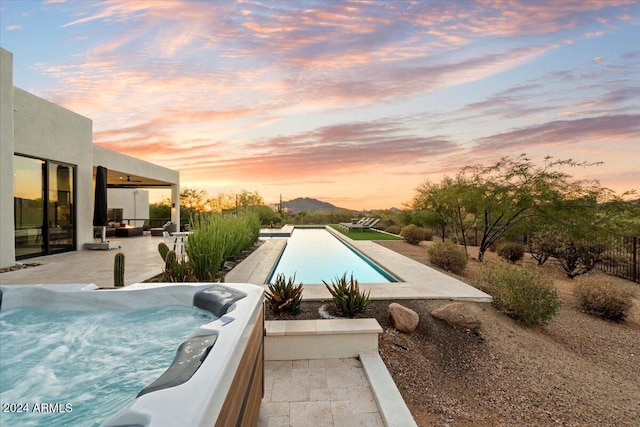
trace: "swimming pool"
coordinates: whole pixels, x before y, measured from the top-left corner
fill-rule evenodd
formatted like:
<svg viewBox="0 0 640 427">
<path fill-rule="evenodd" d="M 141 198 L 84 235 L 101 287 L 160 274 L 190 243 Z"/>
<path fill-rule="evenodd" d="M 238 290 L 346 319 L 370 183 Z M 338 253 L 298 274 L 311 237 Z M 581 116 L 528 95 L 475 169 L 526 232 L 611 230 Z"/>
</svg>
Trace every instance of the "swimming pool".
<svg viewBox="0 0 640 427">
<path fill-rule="evenodd" d="M 263 291 L 261 287 L 245 284 L 134 284 L 115 290 L 97 290 L 95 285 L 56 285 L 0 286 L 0 321 L 3 325 L 1 364 L 19 372 L 17 380 L 5 381 L 4 372 L 0 394 L 4 411 L 0 414 L 0 424 L 28 426 L 33 425 L 133 426 L 137 427 L 187 425 L 192 426 L 217 425 L 235 425 L 242 421 L 256 423 L 263 389 Z M 119 337 L 130 326 L 135 335 L 148 335 L 151 340 L 166 341 L 164 336 L 179 323 L 188 329 L 177 334 L 178 342 L 169 342 L 169 347 L 154 347 L 155 343 L 137 345 L 139 340 Z M 20 352 L 27 365 L 29 353 L 37 353 L 42 363 L 22 368 L 12 352 L 12 337 L 32 341 L 32 346 Z M 113 399 L 110 391 L 102 401 L 95 398 L 109 382 L 129 388 L 127 396 Z M 45 312 L 45 318 L 61 317 L 53 329 L 44 327 L 27 328 L 39 312 Z M 117 365 L 108 347 L 116 347 L 117 352 L 142 352 L 145 356 L 135 362 L 133 357 Z M 106 335 L 90 338 L 100 322 L 107 322 Z M 107 373 L 106 377 L 98 377 L 87 365 L 94 364 Z M 145 351 L 168 351 L 160 360 Z M 27 315 L 25 328 L 14 316 Z M 88 388 L 73 388 L 81 382 L 88 383 Z M 70 333 L 56 334 L 58 328 L 64 328 Z M 115 312 L 116 316 L 106 315 L 105 311 Z M 100 349 L 101 339 L 107 347 Z M 62 361 L 61 367 L 51 362 Z"/>
<path fill-rule="evenodd" d="M 328 283 L 337 276 L 342 276 L 345 272 L 348 278 L 353 272 L 353 276 L 360 283 L 389 283 L 398 281 L 393 275 L 324 228 L 296 228 L 288 239 L 284 250 L 269 277 L 269 283 L 280 273 L 288 277 L 296 275 L 296 283 L 311 284 L 320 284 L 324 281 Z"/>
</svg>

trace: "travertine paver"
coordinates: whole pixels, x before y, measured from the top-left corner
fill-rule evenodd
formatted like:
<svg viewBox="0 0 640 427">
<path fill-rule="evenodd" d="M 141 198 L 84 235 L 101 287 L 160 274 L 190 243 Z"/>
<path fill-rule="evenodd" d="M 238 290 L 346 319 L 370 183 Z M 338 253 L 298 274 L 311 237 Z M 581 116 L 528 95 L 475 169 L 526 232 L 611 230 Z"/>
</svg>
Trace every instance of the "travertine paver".
<svg viewBox="0 0 640 427">
<path fill-rule="evenodd" d="M 163 272 L 164 263 L 158 251 L 157 247 L 160 242 L 171 244 L 172 239 L 146 235 L 137 237 L 117 238 L 123 248 L 108 250 L 82 250 L 26 259 L 23 263 L 39 263 L 39 266 L 0 274 L 0 285 L 23 284 L 95 284 L 101 287 L 113 287 L 113 275 L 114 257 L 116 253 L 121 252 L 125 253 L 125 284 L 127 285 L 144 281 Z"/>
<path fill-rule="evenodd" d="M 258 427 L 279 426 L 305 427 L 310 426 L 344 427 L 351 426 L 383 427 L 384 423 L 377 407 L 374 396 L 358 359 L 342 359 L 265 361 L 265 395 L 263 399 Z"/>
</svg>

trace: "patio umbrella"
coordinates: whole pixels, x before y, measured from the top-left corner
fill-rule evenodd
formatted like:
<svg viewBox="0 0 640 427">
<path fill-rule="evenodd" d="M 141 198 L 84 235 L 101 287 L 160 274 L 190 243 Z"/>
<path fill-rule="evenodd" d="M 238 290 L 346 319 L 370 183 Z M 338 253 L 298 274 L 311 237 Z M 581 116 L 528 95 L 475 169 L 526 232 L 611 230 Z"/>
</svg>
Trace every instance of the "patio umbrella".
<svg viewBox="0 0 640 427">
<path fill-rule="evenodd" d="M 108 223 L 107 210 L 107 169 L 99 165 L 96 170 L 96 179 L 95 194 L 94 207 L 93 226 L 102 227 L 102 236 L 101 241 L 105 243 L 106 231 L 106 227 Z"/>
</svg>

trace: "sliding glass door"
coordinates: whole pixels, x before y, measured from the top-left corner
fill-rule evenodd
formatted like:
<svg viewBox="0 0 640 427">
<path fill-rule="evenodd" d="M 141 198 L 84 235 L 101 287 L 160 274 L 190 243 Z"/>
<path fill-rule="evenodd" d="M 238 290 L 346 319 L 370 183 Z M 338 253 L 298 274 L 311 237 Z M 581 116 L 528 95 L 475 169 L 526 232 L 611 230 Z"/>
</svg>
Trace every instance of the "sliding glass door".
<svg viewBox="0 0 640 427">
<path fill-rule="evenodd" d="M 47 214 L 48 216 L 48 233 L 49 253 L 74 250 L 74 231 L 73 167 L 53 162 L 48 162 L 48 189 L 49 189 Z"/>
<path fill-rule="evenodd" d="M 14 174 L 15 242 L 16 258 L 20 259 L 59 252 L 75 250 L 75 223 L 74 190 L 75 170 L 74 166 L 46 160 L 14 155 Z"/>
</svg>

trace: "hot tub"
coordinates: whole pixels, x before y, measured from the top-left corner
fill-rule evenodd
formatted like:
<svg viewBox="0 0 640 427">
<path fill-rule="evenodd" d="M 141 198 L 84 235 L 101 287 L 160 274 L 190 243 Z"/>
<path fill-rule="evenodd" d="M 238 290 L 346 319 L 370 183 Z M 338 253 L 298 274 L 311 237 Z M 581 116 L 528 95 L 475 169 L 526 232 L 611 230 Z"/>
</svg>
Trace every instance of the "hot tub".
<svg viewBox="0 0 640 427">
<path fill-rule="evenodd" d="M 105 421 L 101 426 L 197 426 L 256 425 L 263 392 L 263 339 L 264 333 L 263 288 L 248 284 L 155 284 L 137 284 L 114 290 L 99 290 L 93 285 L 24 285 L 0 286 L 0 307 L 2 311 L 25 307 L 43 307 L 56 310 L 147 309 L 169 305 L 194 306 L 212 313 L 214 319 L 198 327 L 178 348 L 173 363 L 161 376 L 141 390 L 135 398 Z M 149 325 L 149 333 L 153 334 L 153 325 Z"/>
</svg>

